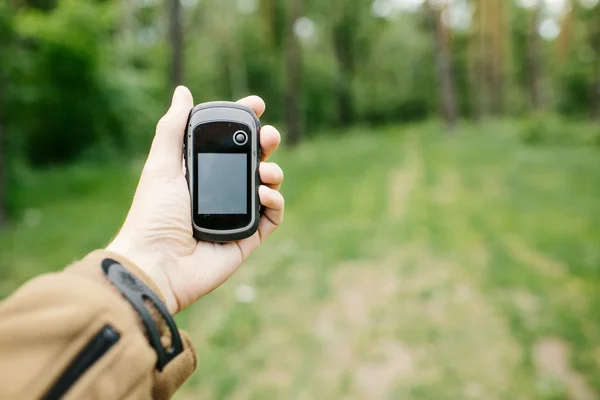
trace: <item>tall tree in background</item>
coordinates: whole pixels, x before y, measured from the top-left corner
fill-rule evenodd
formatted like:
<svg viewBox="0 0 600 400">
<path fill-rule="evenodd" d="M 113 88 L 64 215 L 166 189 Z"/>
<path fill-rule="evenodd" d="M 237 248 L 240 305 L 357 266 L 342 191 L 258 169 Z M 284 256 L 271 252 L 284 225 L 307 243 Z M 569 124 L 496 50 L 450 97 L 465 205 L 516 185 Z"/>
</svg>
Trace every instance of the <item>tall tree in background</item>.
<svg viewBox="0 0 600 400">
<path fill-rule="evenodd" d="M 336 102 L 337 102 L 338 122 L 341 126 L 348 126 L 354 121 L 354 105 L 351 85 L 355 70 L 356 57 L 355 53 L 356 49 L 355 45 L 357 28 L 361 12 L 359 0 L 336 0 L 331 2 L 333 18 L 332 27 L 332 35 L 334 55 L 337 63 L 337 75 L 334 86 Z"/>
<path fill-rule="evenodd" d="M 566 11 L 566 13 L 563 17 L 561 23 L 560 34 L 558 38 L 557 53 L 557 58 L 562 62 L 566 61 L 569 54 L 570 54 L 574 33 L 575 17 L 577 11 L 578 3 L 574 1 Z"/>
<path fill-rule="evenodd" d="M 600 55 L 600 44 L 597 44 L 596 49 L 596 57 L 594 63 L 594 78 L 592 82 L 592 118 L 596 120 L 600 120 Z"/>
<path fill-rule="evenodd" d="M 504 70 L 506 38 L 510 36 L 506 33 L 505 22 L 505 6 L 506 2 L 503 0 L 488 0 L 489 5 L 490 35 L 490 45 L 489 50 L 491 53 L 489 56 L 490 64 L 489 62 L 490 72 L 489 70 L 491 93 L 491 110 L 494 115 L 502 115 L 504 112 L 504 97 L 505 87 Z"/>
<path fill-rule="evenodd" d="M 290 0 L 287 4 L 287 14 L 284 39 L 284 67 L 285 81 L 284 96 L 285 118 L 286 125 L 290 146 L 294 146 L 299 143 L 302 137 L 302 125 L 300 95 L 302 90 L 302 49 L 295 31 L 294 26 L 297 20 L 301 17 L 303 10 L 304 0 Z"/>
<path fill-rule="evenodd" d="M 482 117 L 487 109 L 484 104 L 486 91 L 485 92 L 483 73 L 483 63 L 482 56 L 484 48 L 483 25 L 484 25 L 482 8 L 486 5 L 482 0 L 473 0 L 473 20 L 471 25 L 469 49 L 469 60 L 470 68 L 469 79 L 470 87 L 473 92 L 471 96 L 471 105 L 474 115 L 478 120 Z"/>
<path fill-rule="evenodd" d="M 261 21 L 260 25 L 263 31 L 263 36 L 269 44 L 274 45 L 274 40 L 276 39 L 275 32 L 276 32 L 275 25 L 275 20 L 276 0 L 260 0 L 259 6 L 260 12 L 260 17 Z"/>
<path fill-rule="evenodd" d="M 184 64 L 184 52 L 183 31 L 181 17 L 181 4 L 180 0 L 169 0 L 169 38 L 171 50 L 171 59 L 169 73 L 169 80 L 170 88 L 173 89 L 178 85 L 183 84 Z"/>
<path fill-rule="evenodd" d="M 4 89 L 2 72 L 0 70 L 0 228 L 1 230 L 6 223 L 7 216 L 6 213 L 6 162 L 5 157 L 6 153 L 5 148 L 5 135 L 3 115 L 2 108 L 3 101 L 2 94 L 4 93 Z"/>
<path fill-rule="evenodd" d="M 3 107 L 6 103 L 5 95 L 6 91 L 6 83 L 7 81 L 5 72 L 6 63 L 0 63 L 0 229 L 3 228 L 7 220 L 6 202 L 7 182 L 7 175 L 6 170 L 7 166 L 7 162 L 6 158 L 7 154 L 6 148 L 5 125 Z M 10 12 L 7 5 L 0 6 L 0 35 L 3 39 L 0 43 L 0 59 L 3 59 L 9 53 L 8 48 L 11 38 L 12 29 L 10 23 Z"/>
<path fill-rule="evenodd" d="M 589 35 L 590 46 L 593 50 L 594 58 L 592 69 L 591 90 L 591 106 L 592 110 L 591 115 L 596 120 L 600 120 L 600 5 L 597 5 L 592 11 L 590 24 L 588 24 L 590 30 Z"/>
<path fill-rule="evenodd" d="M 455 85 L 450 54 L 448 28 L 442 19 L 442 12 L 447 5 L 443 7 L 435 4 L 432 0 L 428 0 L 428 4 L 430 19 L 434 27 L 434 40 L 436 61 L 437 79 L 440 90 L 443 116 L 448 128 L 454 130 L 456 123 L 456 102 Z"/>
<path fill-rule="evenodd" d="M 509 47 L 508 40 L 509 35 L 506 31 L 506 3 L 502 0 L 474 0 L 472 4 L 474 9 L 471 31 L 470 56 L 471 72 L 471 86 L 476 93 L 473 97 L 473 104 L 474 112 L 477 117 L 490 114 L 501 115 L 504 110 L 505 68 L 507 48 Z"/>
<path fill-rule="evenodd" d="M 542 6 L 541 3 L 530 11 L 527 39 L 527 71 L 529 96 L 531 108 L 534 112 L 543 108 L 542 77 L 542 72 L 541 49 L 542 44 L 538 29 Z"/>
<path fill-rule="evenodd" d="M 282 44 L 282 29 L 284 24 L 282 12 L 283 6 L 282 2 L 279 0 L 260 0 L 259 6 L 260 10 L 261 26 L 263 30 L 263 36 L 266 42 L 270 44 L 272 48 L 280 49 Z"/>
</svg>

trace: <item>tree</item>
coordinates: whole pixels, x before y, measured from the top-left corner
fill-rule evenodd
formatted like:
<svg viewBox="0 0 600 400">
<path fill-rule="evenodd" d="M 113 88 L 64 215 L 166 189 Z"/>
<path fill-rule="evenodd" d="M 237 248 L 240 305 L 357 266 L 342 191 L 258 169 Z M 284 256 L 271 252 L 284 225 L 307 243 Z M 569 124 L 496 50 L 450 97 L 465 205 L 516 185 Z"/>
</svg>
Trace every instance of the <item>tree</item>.
<svg viewBox="0 0 600 400">
<path fill-rule="evenodd" d="M 598 55 L 600 51 L 600 42 L 596 48 L 596 56 L 593 69 L 594 73 L 594 78 L 592 82 L 592 117 L 596 120 L 600 120 L 600 56 Z"/>
<path fill-rule="evenodd" d="M 428 5 L 431 20 L 434 26 L 434 39 L 436 62 L 437 79 L 440 87 L 443 117 L 449 130 L 453 130 L 456 125 L 456 99 L 454 78 L 452 70 L 450 57 L 448 28 L 444 23 L 442 19 L 443 7 L 437 7 L 429 0 Z"/>
<path fill-rule="evenodd" d="M 7 162 L 6 158 L 8 154 L 6 150 L 6 127 L 4 117 L 4 111 L 3 107 L 6 103 L 5 95 L 8 81 L 6 75 L 6 63 L 0 63 L 0 230 L 4 227 L 7 221 L 6 199 L 7 193 Z M 0 59 L 4 59 L 9 52 L 9 48 L 11 41 L 13 32 L 10 19 L 11 13 L 7 6 L 0 6 L 0 36 L 4 38 L 0 43 Z"/>
<path fill-rule="evenodd" d="M 184 52 L 183 31 L 181 19 L 181 5 L 180 0 L 169 0 L 169 36 L 171 51 L 171 60 L 169 74 L 169 80 L 170 88 L 173 89 L 178 85 L 182 84 L 184 72 Z"/>
<path fill-rule="evenodd" d="M 5 148 L 4 121 L 2 117 L 2 110 L 0 109 L 0 228 L 1 230 L 6 223 L 7 218 L 6 209 L 6 162 L 5 157 L 6 153 Z M 0 97 L 3 92 L 2 77 L 0 77 Z M 0 98 L 0 108 L 4 99 Z"/>
<path fill-rule="evenodd" d="M 278 0 L 260 0 L 259 5 L 260 9 L 261 26 L 263 31 L 263 36 L 265 40 L 271 48 L 279 50 L 282 44 L 282 31 L 284 23 L 283 8 L 282 2 Z"/>
<path fill-rule="evenodd" d="M 558 38 L 557 54 L 559 61 L 564 62 L 567 58 L 570 53 L 574 34 L 575 17 L 576 13 L 576 9 L 578 5 L 575 1 L 567 11 L 561 22 L 560 34 Z"/>
<path fill-rule="evenodd" d="M 528 69 L 527 73 L 530 104 L 533 111 L 539 110 L 543 108 L 543 101 L 541 81 L 542 70 L 541 59 L 541 39 L 538 31 L 538 27 L 541 11 L 541 4 L 530 10 L 527 40 L 527 63 Z"/>
<path fill-rule="evenodd" d="M 590 37 L 590 46 L 593 50 L 594 54 L 594 58 L 592 68 L 591 91 L 591 115 L 596 120 L 600 120 L 600 4 L 591 11 L 590 24 L 588 24 L 590 31 L 589 35 Z"/>
<path fill-rule="evenodd" d="M 491 96 L 491 110 L 494 115 L 502 115 L 504 111 L 504 101 L 505 83 L 504 74 L 505 50 L 508 34 L 507 36 L 505 25 L 505 6 L 506 2 L 502 0 L 489 1 L 490 9 L 490 49 L 490 70 L 489 74 L 490 78 Z"/>
<path fill-rule="evenodd" d="M 508 37 L 505 19 L 506 3 L 502 0 L 476 0 L 472 3 L 474 7 L 473 22 L 471 32 L 471 41 L 470 52 L 472 76 L 471 86 L 477 91 L 474 100 L 474 106 L 475 114 L 479 117 L 489 114 L 501 115 L 504 111 L 505 71 L 505 56 L 508 45 Z"/>
<path fill-rule="evenodd" d="M 302 123 L 300 101 L 300 96 L 302 88 L 302 50 L 297 36 L 294 29 L 295 22 L 299 19 L 302 14 L 304 0 L 290 0 L 288 4 L 285 32 L 284 45 L 284 70 L 285 77 L 284 100 L 286 126 L 288 133 L 288 142 L 290 146 L 294 146 L 298 144 L 302 137 Z"/>
<path fill-rule="evenodd" d="M 483 9 L 485 3 L 480 0 L 474 0 L 473 3 L 474 10 L 473 15 L 473 20 L 470 35 L 469 55 L 470 65 L 469 82 L 474 94 L 471 96 L 473 113 L 477 119 L 481 118 L 487 110 L 484 105 L 484 101 L 486 93 L 484 85 L 483 53 L 484 45 L 484 39 L 482 31 L 484 25 L 482 8 Z"/>
<path fill-rule="evenodd" d="M 337 64 L 337 75 L 334 88 L 337 105 L 337 114 L 338 123 L 342 126 L 350 125 L 354 119 L 354 104 L 351 85 L 355 70 L 356 59 L 355 50 L 356 33 L 360 15 L 363 11 L 360 7 L 360 2 L 356 0 L 338 0 L 331 3 L 333 12 L 332 33 L 332 37 L 334 54 Z"/>
</svg>

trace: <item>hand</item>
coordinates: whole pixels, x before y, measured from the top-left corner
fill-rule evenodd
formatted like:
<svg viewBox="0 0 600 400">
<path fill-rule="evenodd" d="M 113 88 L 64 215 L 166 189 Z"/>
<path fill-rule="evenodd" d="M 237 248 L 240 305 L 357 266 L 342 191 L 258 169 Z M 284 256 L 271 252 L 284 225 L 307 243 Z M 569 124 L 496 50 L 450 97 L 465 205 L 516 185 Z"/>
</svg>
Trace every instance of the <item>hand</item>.
<svg viewBox="0 0 600 400">
<path fill-rule="evenodd" d="M 187 88 L 180 86 L 175 91 L 170 109 L 158 123 L 155 136 L 137 188 L 133 202 L 123 227 L 107 249 L 124 256 L 134 263 L 148 275 L 159 289 L 170 312 L 174 314 L 182 310 L 223 283 L 240 267 L 243 262 L 282 222 L 284 211 L 284 198 L 278 191 L 283 179 L 283 171 L 274 163 L 260 162 L 259 170 L 262 184 L 259 188 L 259 198 L 265 210 L 256 233 L 247 239 L 225 244 L 196 241 L 192 235 L 190 197 L 182 165 L 183 161 L 182 146 L 188 115 L 194 104 L 191 93 Z M 260 133 L 263 162 L 275 151 L 280 142 L 280 133 L 273 126 L 264 126 Z M 266 107 L 263 100 L 256 96 L 251 96 L 238 101 L 252 108 L 259 118 Z"/>
</svg>

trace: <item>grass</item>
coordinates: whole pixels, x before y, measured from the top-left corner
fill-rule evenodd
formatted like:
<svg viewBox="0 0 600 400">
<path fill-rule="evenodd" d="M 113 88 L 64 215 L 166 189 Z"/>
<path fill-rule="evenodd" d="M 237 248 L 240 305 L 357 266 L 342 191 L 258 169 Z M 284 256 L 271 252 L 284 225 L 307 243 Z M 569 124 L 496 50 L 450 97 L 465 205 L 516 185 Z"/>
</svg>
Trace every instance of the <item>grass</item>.
<svg viewBox="0 0 600 400">
<path fill-rule="evenodd" d="M 528 146 L 519 141 L 518 123 L 497 121 L 482 126 L 463 125 L 457 137 L 444 136 L 436 123 L 380 129 L 355 129 L 342 136 L 321 137 L 292 151 L 281 151 L 276 160 L 285 169 L 286 222 L 276 234 L 257 252 L 231 281 L 177 317 L 180 325 L 189 329 L 199 352 L 199 369 L 178 395 L 180 399 L 333 399 L 337 398 L 492 399 L 591 399 L 600 397 L 600 212 L 600 149 L 591 146 L 555 144 Z M 0 237 L 0 296 L 7 296 L 19 283 L 43 271 L 54 270 L 93 249 L 106 245 L 124 217 L 142 164 L 128 166 L 75 166 L 29 176 L 14 196 L 19 207 L 18 222 Z M 236 301 L 236 291 L 245 284 L 254 287 L 257 296 L 250 304 Z"/>
</svg>

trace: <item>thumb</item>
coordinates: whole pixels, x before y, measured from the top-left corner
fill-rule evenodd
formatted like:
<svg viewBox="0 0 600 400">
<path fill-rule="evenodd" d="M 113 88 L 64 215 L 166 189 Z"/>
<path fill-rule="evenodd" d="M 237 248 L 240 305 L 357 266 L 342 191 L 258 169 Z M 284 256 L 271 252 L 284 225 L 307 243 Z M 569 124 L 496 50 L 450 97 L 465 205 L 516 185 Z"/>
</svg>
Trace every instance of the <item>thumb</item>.
<svg viewBox="0 0 600 400">
<path fill-rule="evenodd" d="M 174 92 L 171 105 L 168 111 L 159 121 L 157 125 L 156 132 L 146 164 L 145 169 L 158 170 L 162 173 L 171 174 L 181 173 L 183 139 L 190 110 L 193 108 L 193 98 L 191 92 L 185 86 L 178 86 Z"/>
</svg>

